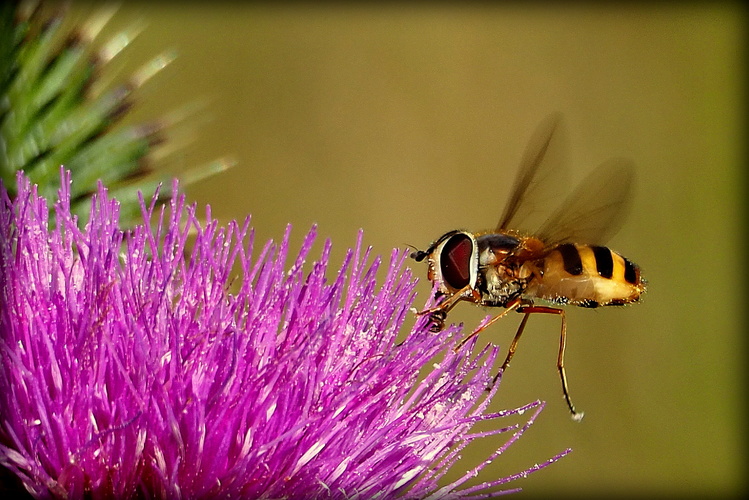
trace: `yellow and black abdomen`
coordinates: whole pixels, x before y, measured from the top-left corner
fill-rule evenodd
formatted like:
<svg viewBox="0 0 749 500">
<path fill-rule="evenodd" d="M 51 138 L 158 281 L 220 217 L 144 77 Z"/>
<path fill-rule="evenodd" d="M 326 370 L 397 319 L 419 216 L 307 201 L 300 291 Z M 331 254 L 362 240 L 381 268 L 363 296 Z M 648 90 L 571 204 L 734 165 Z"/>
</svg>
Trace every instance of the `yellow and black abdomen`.
<svg viewBox="0 0 749 500">
<path fill-rule="evenodd" d="M 572 304 L 584 307 L 594 307 L 612 305 L 620 305 L 636 302 L 645 290 L 645 281 L 640 277 L 640 267 L 607 247 L 566 243 L 554 247 L 543 259 L 536 261 L 532 264 L 536 278 L 531 282 L 526 290 L 527 295 L 562 304 Z"/>
</svg>

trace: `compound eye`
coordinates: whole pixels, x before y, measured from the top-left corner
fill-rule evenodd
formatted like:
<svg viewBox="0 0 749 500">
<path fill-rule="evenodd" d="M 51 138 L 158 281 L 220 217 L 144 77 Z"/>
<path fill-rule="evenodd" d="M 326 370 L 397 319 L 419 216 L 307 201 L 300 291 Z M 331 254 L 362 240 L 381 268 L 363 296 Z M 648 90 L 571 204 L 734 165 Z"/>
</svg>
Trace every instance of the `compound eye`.
<svg viewBox="0 0 749 500">
<path fill-rule="evenodd" d="M 471 263 L 474 250 L 474 244 L 472 239 L 468 235 L 459 233 L 450 237 L 444 244 L 440 253 L 440 269 L 444 282 L 451 287 L 458 290 L 463 288 L 469 284 L 471 279 Z"/>
</svg>

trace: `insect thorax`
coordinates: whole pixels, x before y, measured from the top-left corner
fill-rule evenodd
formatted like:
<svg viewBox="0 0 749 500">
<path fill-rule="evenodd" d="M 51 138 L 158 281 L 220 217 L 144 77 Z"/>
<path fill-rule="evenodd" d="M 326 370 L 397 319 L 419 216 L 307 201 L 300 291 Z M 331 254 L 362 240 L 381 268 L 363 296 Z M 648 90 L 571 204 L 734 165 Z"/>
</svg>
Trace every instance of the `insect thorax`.
<svg viewBox="0 0 749 500">
<path fill-rule="evenodd" d="M 519 278 L 502 266 L 488 266 L 480 270 L 477 287 L 481 293 L 482 299 L 481 305 L 495 307 L 505 307 L 509 301 L 516 298 L 522 294 L 528 285 L 529 278 Z"/>
</svg>

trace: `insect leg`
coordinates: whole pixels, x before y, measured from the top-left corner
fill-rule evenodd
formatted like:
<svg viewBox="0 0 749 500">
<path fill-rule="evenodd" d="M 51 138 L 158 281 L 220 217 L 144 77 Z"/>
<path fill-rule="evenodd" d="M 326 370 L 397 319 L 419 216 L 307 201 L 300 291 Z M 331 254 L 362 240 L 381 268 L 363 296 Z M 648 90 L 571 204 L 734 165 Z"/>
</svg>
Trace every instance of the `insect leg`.
<svg viewBox="0 0 749 500">
<path fill-rule="evenodd" d="M 461 300 L 465 300 L 467 292 L 471 290 L 470 284 L 468 285 L 432 308 L 425 309 L 421 311 L 416 312 L 416 316 L 429 315 L 439 312 L 446 314 Z"/>
<path fill-rule="evenodd" d="M 526 312 L 521 322 L 514 338 L 509 347 L 508 351 L 507 356 L 501 367 L 499 372 L 495 378 L 495 381 L 504 370 L 508 367 L 511 360 L 515 352 L 520 338 L 525 328 L 528 319 L 531 314 Z"/>
<path fill-rule="evenodd" d="M 503 373 L 508 366 L 515 352 L 520 338 L 525 328 L 528 319 L 531 313 L 526 313 L 523 318 L 514 338 L 509 347 L 508 352 L 506 358 L 498 372 L 494 377 L 488 389 L 494 386 L 499 378 Z"/>
<path fill-rule="evenodd" d="M 471 339 L 500 319 L 506 315 L 510 312 L 517 309 L 522 306 L 522 302 L 519 298 L 511 301 L 507 304 L 506 309 L 496 316 L 491 319 L 485 324 L 474 331 L 463 339 L 454 349 L 456 353 L 466 343 Z"/>
<path fill-rule="evenodd" d="M 541 306 L 525 306 L 517 310 L 526 314 L 526 315 L 513 343 L 515 345 L 524 325 L 524 323 L 529 314 L 538 313 L 555 314 L 561 316 L 561 329 L 557 367 L 560 375 L 564 397 L 574 420 L 578 421 L 583 418 L 584 413 L 576 411 L 570 397 L 564 365 L 564 356 L 566 344 L 566 318 L 564 310 L 556 308 Z M 511 357 L 509 352 L 507 358 Z M 509 359 L 504 362 L 509 363 Z"/>
</svg>

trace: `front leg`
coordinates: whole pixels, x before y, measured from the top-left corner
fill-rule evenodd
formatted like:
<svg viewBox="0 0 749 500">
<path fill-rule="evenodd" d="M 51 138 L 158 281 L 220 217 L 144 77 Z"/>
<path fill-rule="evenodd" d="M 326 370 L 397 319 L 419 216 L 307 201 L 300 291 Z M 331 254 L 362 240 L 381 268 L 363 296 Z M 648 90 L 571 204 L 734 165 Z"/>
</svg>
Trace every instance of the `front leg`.
<svg viewBox="0 0 749 500">
<path fill-rule="evenodd" d="M 448 313 L 460 300 L 467 300 L 478 304 L 481 299 L 480 293 L 469 286 L 465 287 L 433 307 L 421 311 L 411 310 L 418 316 L 429 315 L 431 322 L 430 331 L 437 333 L 443 330 Z M 438 301 L 444 295 L 438 291 L 436 295 Z"/>
<path fill-rule="evenodd" d="M 479 303 L 481 299 L 480 293 L 468 285 L 435 306 L 421 311 L 413 310 L 417 316 L 428 315 L 433 315 L 436 313 L 441 313 L 445 315 L 461 300 L 468 300 L 475 303 Z"/>
<path fill-rule="evenodd" d="M 521 298 L 516 298 L 506 304 L 506 309 L 475 330 L 461 341 L 453 350 L 457 352 L 470 340 L 494 323 L 505 316 L 510 312 L 514 310 L 517 310 L 522 307 L 524 303 Z"/>
</svg>

